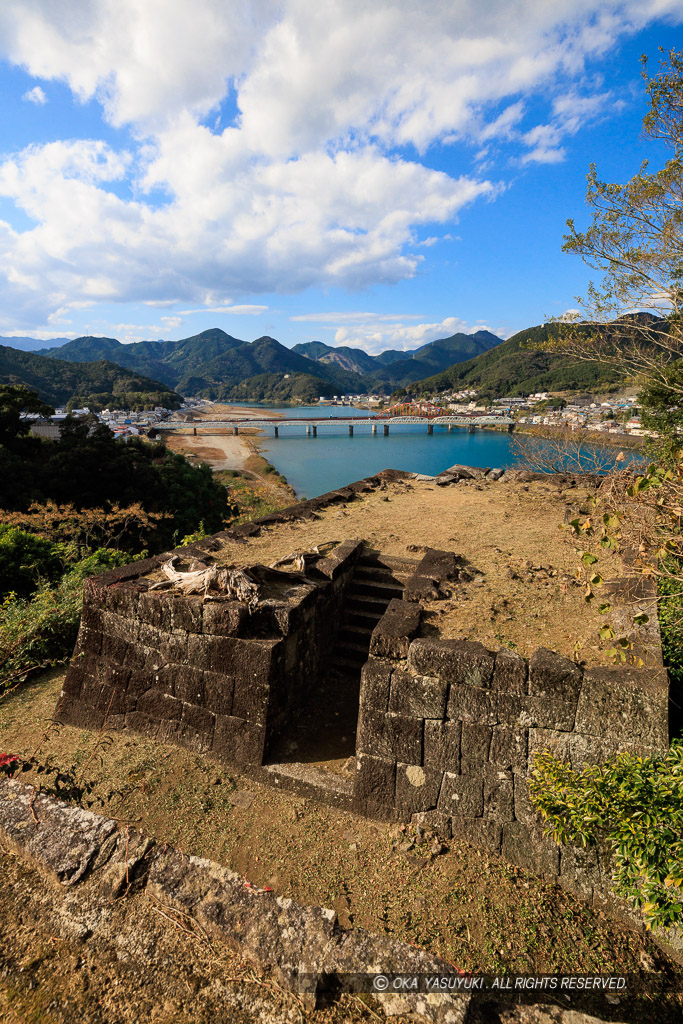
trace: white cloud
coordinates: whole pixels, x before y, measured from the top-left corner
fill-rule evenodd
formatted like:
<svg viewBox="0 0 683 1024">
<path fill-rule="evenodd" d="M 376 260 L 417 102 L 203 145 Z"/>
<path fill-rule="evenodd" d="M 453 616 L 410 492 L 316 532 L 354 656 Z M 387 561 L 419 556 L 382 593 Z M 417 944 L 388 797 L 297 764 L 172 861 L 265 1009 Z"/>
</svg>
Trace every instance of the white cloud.
<svg viewBox="0 0 683 1024">
<path fill-rule="evenodd" d="M 47 101 L 47 97 L 43 89 L 39 86 L 36 86 L 25 93 L 22 97 L 24 101 L 30 102 L 36 105 L 44 105 Z"/>
<path fill-rule="evenodd" d="M 382 314 L 356 312 L 324 313 L 295 316 L 289 319 L 300 322 L 318 322 L 326 330 L 334 331 L 334 345 L 360 348 L 371 354 L 377 354 L 388 349 L 403 351 L 413 350 L 431 341 L 458 333 L 472 334 L 480 330 L 488 330 L 500 337 L 507 336 L 503 331 L 479 322 L 473 326 L 456 317 L 448 317 L 439 322 L 404 323 L 404 321 L 421 319 L 416 315 Z"/>
<path fill-rule="evenodd" d="M 197 309 L 184 310 L 178 311 L 182 315 L 187 315 L 201 313 L 211 313 L 243 315 L 259 315 L 264 312 L 268 311 L 269 307 L 265 305 L 255 305 L 243 304 L 245 305 L 209 306 Z"/>
<path fill-rule="evenodd" d="M 96 100 L 111 124 L 130 128 L 128 148 L 119 151 L 99 140 L 64 141 L 29 147 L 0 163 L 0 189 L 35 225 L 20 231 L 0 224 L 0 310 L 29 324 L 70 303 L 108 300 L 167 305 L 177 302 L 237 313 L 239 300 L 261 293 L 333 286 L 355 288 L 394 283 L 416 274 L 436 236 L 434 226 L 453 224 L 464 205 L 498 196 L 502 186 L 475 174 L 456 177 L 426 166 L 429 147 L 510 145 L 522 150 L 521 162 L 555 162 L 563 158 L 568 139 L 607 102 L 586 84 L 585 63 L 611 51 L 621 37 L 666 14 L 683 18 L 682 0 L 513 0 L 424 0 L 238 0 L 72 0 L 67 4 L 47 4 L 42 0 L 5 0 L 0 7 L 0 55 L 44 81 L 65 81 L 79 101 Z M 526 98 L 547 97 L 546 123 L 530 123 Z M 40 103 L 38 85 L 25 96 Z M 407 160 L 403 146 L 422 156 Z"/>
</svg>

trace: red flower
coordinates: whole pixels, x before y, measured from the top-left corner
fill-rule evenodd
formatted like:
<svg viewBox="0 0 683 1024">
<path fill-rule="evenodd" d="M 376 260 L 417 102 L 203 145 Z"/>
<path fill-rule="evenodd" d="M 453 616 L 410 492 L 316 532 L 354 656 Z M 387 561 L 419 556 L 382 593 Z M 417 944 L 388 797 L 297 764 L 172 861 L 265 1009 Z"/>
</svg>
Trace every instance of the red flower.
<svg viewBox="0 0 683 1024">
<path fill-rule="evenodd" d="M 19 763 L 19 758 L 15 755 L 8 754 L 3 752 L 0 756 L 0 769 L 9 767 L 11 769 L 13 765 Z"/>
</svg>

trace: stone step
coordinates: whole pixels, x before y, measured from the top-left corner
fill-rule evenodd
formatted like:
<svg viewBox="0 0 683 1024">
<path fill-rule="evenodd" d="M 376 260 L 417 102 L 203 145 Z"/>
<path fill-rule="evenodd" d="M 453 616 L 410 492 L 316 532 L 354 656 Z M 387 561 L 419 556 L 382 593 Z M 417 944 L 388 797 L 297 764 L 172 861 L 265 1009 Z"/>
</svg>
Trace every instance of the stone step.
<svg viewBox="0 0 683 1024">
<path fill-rule="evenodd" d="M 344 622 L 345 626 L 349 628 L 357 628 L 366 629 L 370 632 L 372 632 L 382 616 L 383 612 L 370 612 L 359 610 L 351 609 L 347 607 Z"/>
<path fill-rule="evenodd" d="M 340 631 L 340 636 L 345 636 L 352 641 L 355 637 L 358 642 L 368 641 L 374 630 L 376 624 L 370 625 L 358 625 L 351 622 L 346 618 Z"/>
<path fill-rule="evenodd" d="M 389 583 L 385 583 L 373 580 L 366 580 L 358 578 L 354 576 L 348 596 L 352 598 L 363 595 L 369 595 L 377 597 L 383 597 L 386 604 L 394 597 L 401 599 L 403 592 L 403 587 L 393 582 Z"/>
<path fill-rule="evenodd" d="M 412 575 L 419 563 L 419 560 L 398 556 L 389 556 L 375 550 L 369 550 L 364 553 L 359 560 L 358 565 L 378 566 L 382 566 L 389 569 L 394 572 L 398 572 Z"/>
<path fill-rule="evenodd" d="M 383 615 L 388 603 L 385 597 L 377 597 L 370 594 L 362 594 L 355 596 L 349 594 L 346 599 L 345 608 L 354 613 L 357 611 L 366 614 L 374 616 L 378 619 Z"/>
<path fill-rule="evenodd" d="M 362 657 L 356 656 L 352 657 L 348 657 L 340 653 L 335 654 L 333 661 L 333 666 L 334 670 L 340 673 L 351 675 L 356 678 L 358 678 L 360 670 L 368 659 L 367 651 Z"/>
<path fill-rule="evenodd" d="M 389 583 L 394 585 L 403 586 L 405 580 L 398 577 L 402 575 L 406 578 L 408 574 L 397 574 L 386 568 L 379 566 L 367 566 L 361 564 L 354 567 L 353 581 L 376 581 L 384 584 Z"/>
</svg>

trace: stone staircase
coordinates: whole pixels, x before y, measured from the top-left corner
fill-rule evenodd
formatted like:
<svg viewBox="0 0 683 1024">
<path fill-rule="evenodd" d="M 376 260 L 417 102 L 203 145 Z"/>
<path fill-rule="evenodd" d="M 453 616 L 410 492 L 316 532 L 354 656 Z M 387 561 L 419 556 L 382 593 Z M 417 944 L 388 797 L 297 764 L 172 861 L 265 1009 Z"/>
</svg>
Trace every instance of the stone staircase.
<svg viewBox="0 0 683 1024">
<path fill-rule="evenodd" d="M 418 563 L 414 560 L 384 555 L 374 550 L 364 554 L 355 566 L 351 585 L 346 597 L 337 643 L 330 657 L 330 667 L 338 673 L 359 676 L 364 663 L 368 660 L 371 634 L 392 599 L 402 597 L 405 582 L 413 573 Z"/>
<path fill-rule="evenodd" d="M 388 556 L 372 550 L 364 553 L 356 564 L 344 605 L 335 647 L 331 650 L 318 683 L 286 739 L 273 753 L 273 759 L 261 768 L 255 768 L 249 773 L 262 780 L 351 811 L 355 768 L 355 737 L 359 705 L 361 670 L 368 658 L 372 633 L 392 599 L 402 597 L 405 582 L 413 575 L 418 561 Z"/>
</svg>

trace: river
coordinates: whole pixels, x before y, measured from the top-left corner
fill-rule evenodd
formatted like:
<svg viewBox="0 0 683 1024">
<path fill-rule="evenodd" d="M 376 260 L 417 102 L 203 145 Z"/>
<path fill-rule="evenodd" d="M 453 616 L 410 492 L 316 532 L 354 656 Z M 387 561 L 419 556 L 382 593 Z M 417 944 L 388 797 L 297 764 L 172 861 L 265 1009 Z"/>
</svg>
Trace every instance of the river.
<svg viewBox="0 0 683 1024">
<path fill-rule="evenodd" d="M 454 464 L 495 467 L 506 467 L 512 463 L 508 434 L 490 430 L 479 430 L 471 434 L 467 429 L 435 426 L 433 435 L 428 435 L 426 425 L 391 425 L 389 436 L 385 438 L 380 421 L 377 434 L 373 436 L 370 426 L 356 426 L 353 437 L 348 437 L 348 424 L 320 427 L 315 438 L 300 427 L 281 427 L 276 440 L 268 429 L 258 443 L 266 458 L 283 474 L 300 497 L 313 497 L 388 468 L 400 469 L 434 475 Z M 316 406 L 279 407 L 252 403 L 239 403 L 253 407 L 256 416 L 262 408 L 289 418 L 369 417 L 368 411 L 345 406 Z"/>
</svg>

